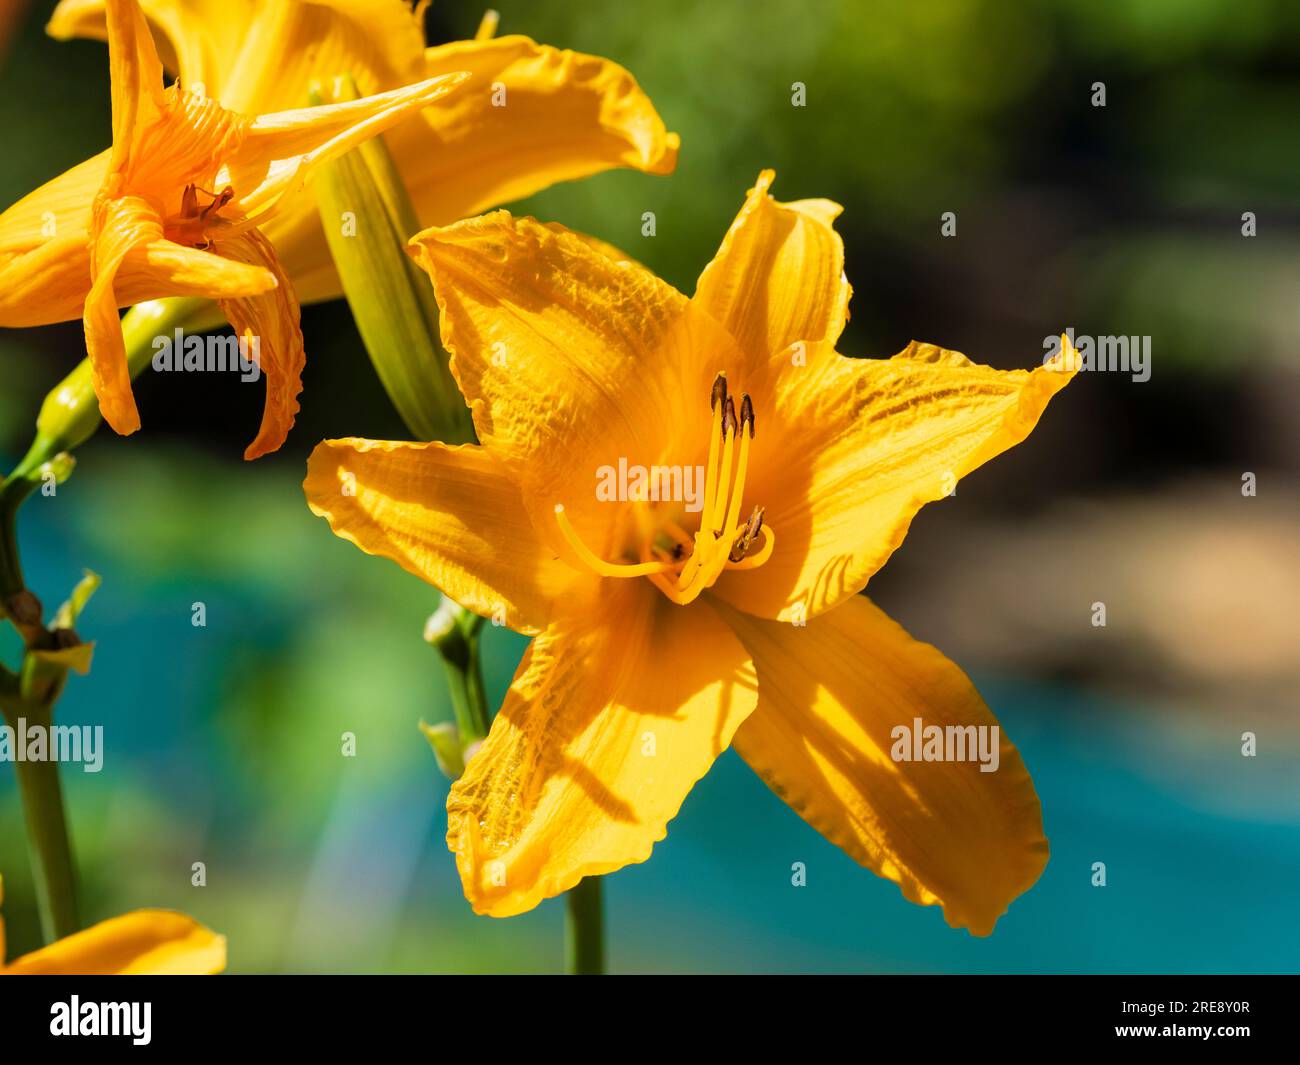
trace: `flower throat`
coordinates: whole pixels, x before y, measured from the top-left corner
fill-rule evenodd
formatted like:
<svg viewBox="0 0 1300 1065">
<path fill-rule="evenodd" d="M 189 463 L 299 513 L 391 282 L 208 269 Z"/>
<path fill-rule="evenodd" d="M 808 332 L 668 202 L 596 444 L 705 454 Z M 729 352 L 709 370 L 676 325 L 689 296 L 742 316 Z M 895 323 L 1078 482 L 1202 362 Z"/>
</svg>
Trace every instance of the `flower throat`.
<svg viewBox="0 0 1300 1065">
<path fill-rule="evenodd" d="M 715 582 L 724 570 L 755 569 L 768 561 L 775 546 L 775 533 L 764 522 L 764 508 L 755 506 L 743 523 L 740 518 L 751 444 L 755 434 L 755 415 L 749 394 L 742 394 L 739 415 L 728 391 L 725 373 L 719 373 L 713 383 L 709 399 L 712 414 L 703 503 L 699 529 L 691 535 L 672 519 L 654 521 L 641 539 L 638 562 L 609 562 L 596 555 L 581 539 L 560 503 L 555 506 L 556 521 L 562 534 L 584 564 L 601 576 L 618 578 L 647 577 L 672 601 L 681 605 L 690 603 Z"/>
</svg>

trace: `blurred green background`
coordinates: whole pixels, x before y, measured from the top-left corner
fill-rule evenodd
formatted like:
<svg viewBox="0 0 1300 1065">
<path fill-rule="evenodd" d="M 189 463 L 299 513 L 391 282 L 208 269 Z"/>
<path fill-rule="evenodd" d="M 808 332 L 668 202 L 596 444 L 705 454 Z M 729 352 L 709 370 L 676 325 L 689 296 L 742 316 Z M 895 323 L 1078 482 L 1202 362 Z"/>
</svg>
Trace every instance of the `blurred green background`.
<svg viewBox="0 0 1300 1065">
<path fill-rule="evenodd" d="M 937 909 L 915 907 L 821 839 L 728 753 L 692 795 L 650 862 L 609 878 L 610 962 L 615 971 L 1295 971 L 1300 961 L 1294 902 L 1300 889 L 1300 691 L 1297 292 L 1300 281 L 1300 8 L 1280 0 L 950 0 L 602 3 L 500 2 L 501 30 L 614 58 L 632 70 L 684 142 L 679 169 L 668 179 L 618 172 L 550 190 L 515 208 L 609 239 L 689 293 L 761 167 L 776 168 L 778 198 L 829 197 L 843 204 L 853 316 L 840 350 L 887 356 L 917 337 L 1005 368 L 1036 365 L 1053 332 L 1152 336 L 1152 379 L 1084 373 L 1057 399 L 1030 441 L 964 481 L 957 496 L 927 509 L 870 591 L 883 607 L 967 668 L 1025 757 L 1041 796 L 1053 860 L 988 941 L 947 929 Z M 286 447 L 253 465 L 238 458 L 260 419 L 261 399 L 232 379 L 145 374 L 135 387 L 146 429 L 128 440 L 103 431 L 79 452 L 77 472 L 55 497 L 30 499 L 20 527 L 30 587 L 56 604 L 87 565 L 105 577 L 78 629 L 98 645 L 93 673 L 70 682 L 59 720 L 106 725 L 105 770 L 65 777 L 88 918 L 156 904 L 186 910 L 229 937 L 231 971 L 557 971 L 561 962 L 560 903 L 503 923 L 471 915 L 443 842 L 445 788 L 415 721 L 450 717 L 436 659 L 419 635 L 437 595 L 390 564 L 364 556 L 308 513 L 299 486 L 311 446 L 328 436 L 404 437 L 341 304 L 304 311 L 309 356 L 302 412 Z M 14 32 L 0 66 L 0 203 L 6 204 L 109 143 L 107 60 L 102 44 L 45 39 L 49 2 L 8 0 Z M 0 456 L 11 466 L 26 448 L 39 400 L 85 354 L 80 322 L 0 335 Z M 11 766 L 0 766 L 0 859 L 11 954 L 37 946 L 35 912 Z M 481 8 L 439 0 L 427 19 L 432 42 L 473 35 Z M 513 634 L 489 629 L 487 672 L 498 700 L 525 645 Z M 358 758 L 338 756 L 342 731 L 357 733 Z M 1107 862 L 1108 887 L 1091 887 L 1092 862 Z M 808 864 L 808 887 L 790 886 L 793 861 Z M 1258 733 L 1258 757 L 1240 755 L 1244 730 Z M 957 237 L 940 236 L 942 212 L 957 213 Z M 207 887 L 190 886 L 192 862 L 207 863 Z M 1091 626 L 1093 602 L 1107 603 L 1108 626 Z M 189 623 L 195 601 L 207 603 L 207 628 Z M 1258 475 L 1258 496 L 1241 496 L 1243 472 Z M 657 235 L 641 237 L 642 212 L 656 212 Z M 1244 211 L 1257 214 L 1258 237 L 1242 237 Z M 792 83 L 806 85 L 806 107 L 791 106 Z M 1093 83 L 1105 82 L 1107 106 L 1092 107 Z"/>
</svg>

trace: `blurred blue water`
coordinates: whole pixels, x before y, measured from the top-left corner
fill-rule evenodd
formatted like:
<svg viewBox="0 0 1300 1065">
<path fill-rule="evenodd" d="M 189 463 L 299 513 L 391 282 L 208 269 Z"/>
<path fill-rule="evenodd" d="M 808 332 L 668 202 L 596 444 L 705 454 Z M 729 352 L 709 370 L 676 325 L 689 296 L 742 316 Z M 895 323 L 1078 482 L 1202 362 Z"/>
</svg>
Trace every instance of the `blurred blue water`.
<svg viewBox="0 0 1300 1065">
<path fill-rule="evenodd" d="M 103 773 L 69 775 L 71 809 L 94 917 L 135 905 L 174 904 L 230 934 L 233 969 L 554 969 L 559 965 L 559 902 L 507 923 L 472 916 L 443 843 L 445 786 L 413 725 L 447 714 L 435 664 L 416 634 L 433 597 L 417 581 L 337 540 L 297 502 L 292 482 L 247 499 L 215 482 L 223 517 L 200 520 L 208 535 L 181 552 L 189 525 L 166 552 L 139 543 L 138 527 L 169 505 L 136 466 L 109 467 L 102 496 L 83 490 L 28 505 L 23 528 L 29 583 L 53 601 L 87 563 L 106 578 L 81 627 L 98 645 L 92 674 L 72 681 L 60 711 L 63 723 L 105 723 L 108 755 Z M 1241 758 L 1238 728 L 1192 728 L 1175 715 L 1022 679 L 975 676 L 1026 761 L 1041 796 L 1053 856 L 1042 879 L 983 941 L 947 927 L 936 907 L 918 908 L 821 839 L 728 752 L 695 791 L 650 861 L 610 878 L 607 887 L 614 969 L 658 971 L 1295 972 L 1300 954 L 1294 907 L 1300 888 L 1300 800 L 1279 753 Z M 523 647 L 520 638 L 499 631 L 488 638 L 490 684 L 499 696 Z M 15 816 L 7 816 L 0 865 L 14 882 L 25 857 Z M 267 509 L 281 526 L 278 543 L 250 536 L 243 554 L 227 550 Z M 8 814 L 15 808 L 12 769 L 0 766 L 0 797 Z M 338 757 L 342 729 L 358 735 L 359 758 Z M 208 887 L 190 887 L 191 861 L 208 862 Z M 1092 862 L 1106 862 L 1108 886 L 1092 887 Z M 207 627 L 189 624 L 194 601 L 206 603 Z M 791 863 L 807 866 L 807 887 L 791 886 Z"/>
</svg>

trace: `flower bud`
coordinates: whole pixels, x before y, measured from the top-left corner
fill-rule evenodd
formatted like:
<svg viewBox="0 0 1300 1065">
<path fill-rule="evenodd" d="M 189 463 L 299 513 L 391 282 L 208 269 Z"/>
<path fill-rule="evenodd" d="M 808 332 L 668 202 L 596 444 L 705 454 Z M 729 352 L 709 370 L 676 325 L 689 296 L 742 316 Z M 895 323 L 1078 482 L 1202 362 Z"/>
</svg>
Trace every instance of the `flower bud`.
<svg viewBox="0 0 1300 1065">
<path fill-rule="evenodd" d="M 393 404 L 417 440 L 462 443 L 475 440 L 469 410 L 450 373 L 448 357 L 438 342 L 438 310 L 431 284 L 405 251 L 406 240 L 420 229 L 417 215 L 382 137 L 375 137 L 316 171 L 311 181 L 329 247 L 358 330 L 378 375 Z M 327 100 L 323 86 L 313 85 L 310 101 L 315 105 L 357 99 L 358 93 L 352 78 L 336 78 Z"/>
<path fill-rule="evenodd" d="M 421 720 L 418 726 L 429 742 L 439 768 L 450 780 L 455 781 L 463 774 L 465 761 L 464 754 L 457 726 L 452 722 L 443 722 L 432 726 Z"/>
</svg>

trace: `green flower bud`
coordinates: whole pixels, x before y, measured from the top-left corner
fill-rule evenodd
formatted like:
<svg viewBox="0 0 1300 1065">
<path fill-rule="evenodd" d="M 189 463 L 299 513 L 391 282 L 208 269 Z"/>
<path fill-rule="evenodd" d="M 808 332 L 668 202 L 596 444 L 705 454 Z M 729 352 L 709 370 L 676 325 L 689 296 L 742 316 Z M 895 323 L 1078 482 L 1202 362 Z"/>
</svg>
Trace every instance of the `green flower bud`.
<svg viewBox="0 0 1300 1065">
<path fill-rule="evenodd" d="M 83 359 L 45 398 L 37 418 L 35 439 L 13 476 L 31 478 L 43 465 L 80 446 L 97 430 L 102 421 L 98 400 L 94 392 L 89 359 Z M 207 329 L 213 327 L 212 304 L 198 298 L 176 297 L 137 304 L 122 318 L 122 326 L 130 376 L 134 379 L 148 366 L 155 351 L 154 338 L 170 334 L 174 328 Z"/>
<path fill-rule="evenodd" d="M 418 726 L 429 742 L 440 770 L 452 781 L 458 780 L 464 771 L 464 754 L 457 726 L 451 722 L 444 722 L 432 726 L 421 720 Z"/>
<path fill-rule="evenodd" d="M 375 137 L 333 162 L 318 168 L 311 182 L 331 253 L 363 342 L 380 379 L 393 404 L 417 439 L 461 443 L 475 440 L 470 412 L 450 373 L 447 356 L 438 342 L 438 311 L 431 283 L 405 251 L 406 242 L 420 227 L 416 213 L 382 137 Z M 351 77 L 335 79 L 328 99 L 321 85 L 312 86 L 312 104 L 358 99 L 358 92 Z"/>
</svg>

